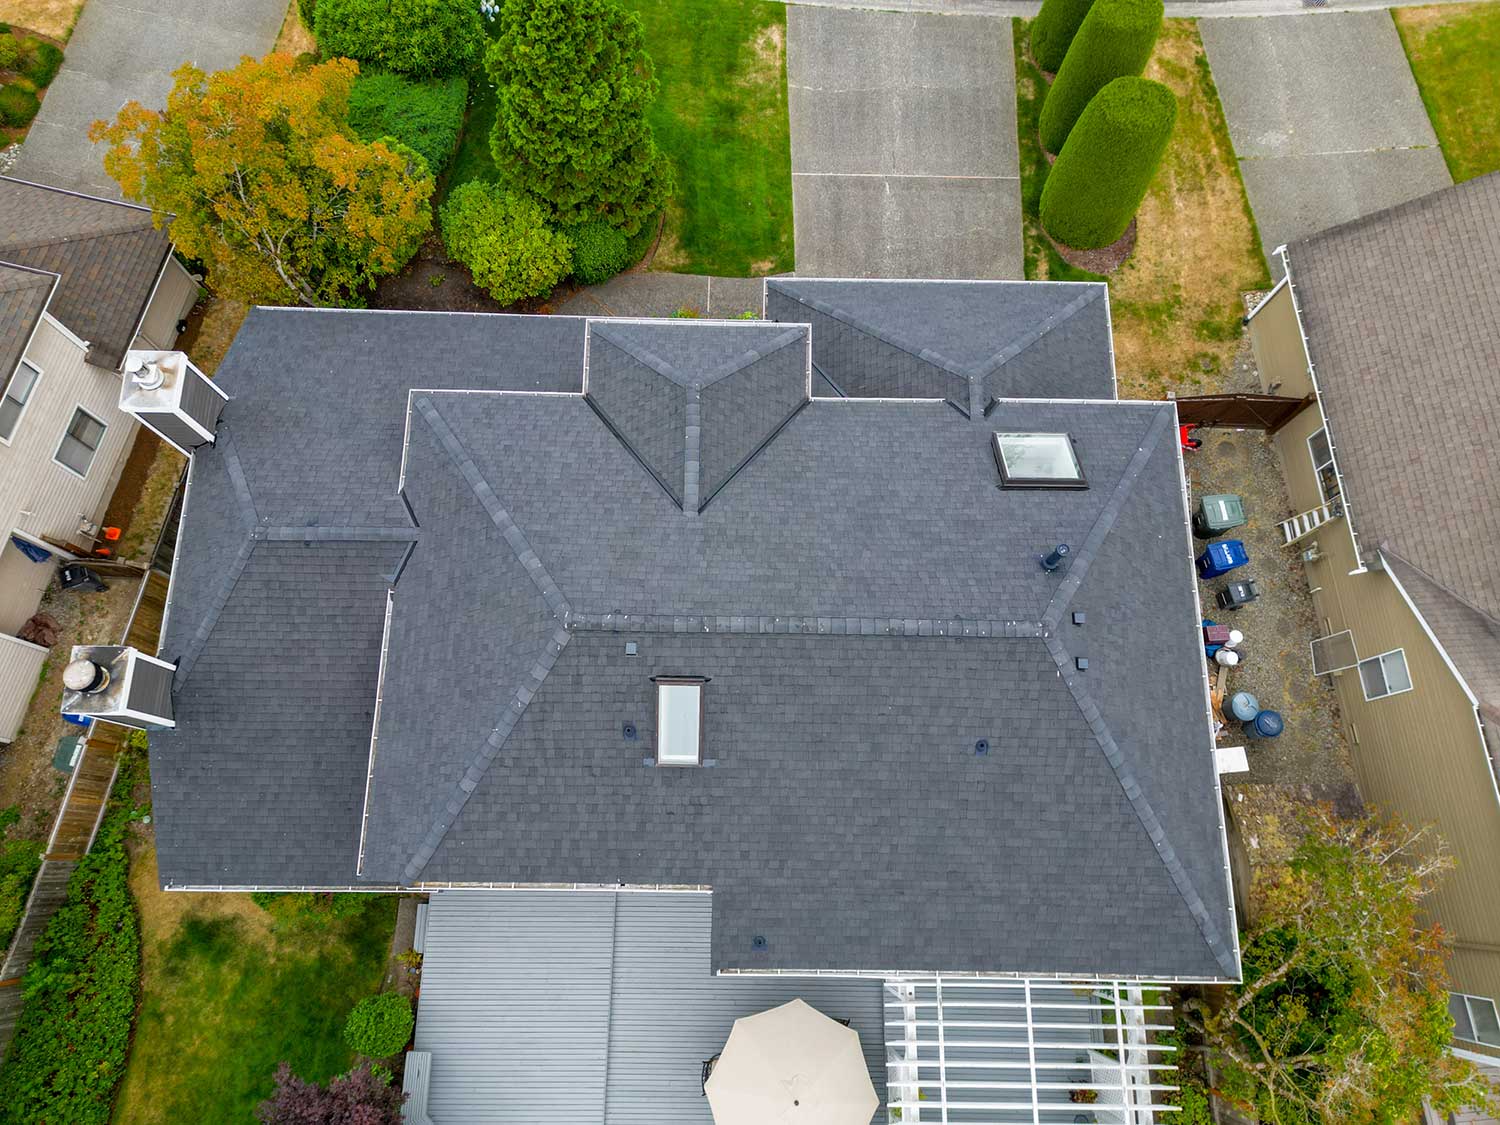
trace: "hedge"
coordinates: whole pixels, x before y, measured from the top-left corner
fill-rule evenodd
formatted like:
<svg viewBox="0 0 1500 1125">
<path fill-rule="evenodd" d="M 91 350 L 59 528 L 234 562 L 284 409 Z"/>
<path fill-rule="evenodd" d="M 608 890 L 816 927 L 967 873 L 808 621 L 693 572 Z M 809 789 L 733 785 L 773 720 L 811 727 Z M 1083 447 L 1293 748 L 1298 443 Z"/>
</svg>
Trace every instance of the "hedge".
<svg viewBox="0 0 1500 1125">
<path fill-rule="evenodd" d="M 624 232 L 602 222 L 586 223 L 568 232 L 573 245 L 573 275 L 579 282 L 589 285 L 602 283 L 620 272 L 630 263 L 628 240 Z"/>
<path fill-rule="evenodd" d="M 36 874 L 40 867 L 43 845 L 35 840 L 13 839 L 0 844 L 0 951 L 7 949 L 23 914 L 25 903 Z"/>
<path fill-rule="evenodd" d="M 1091 101 L 1074 128 L 1045 181 L 1040 200 L 1040 216 L 1043 227 L 1056 241 L 1080 250 L 1109 246 L 1123 235 L 1140 204 L 1166 150 L 1176 118 L 1176 98 L 1165 85 L 1135 76 L 1113 80 Z"/>
<path fill-rule="evenodd" d="M 443 241 L 449 255 L 469 268 L 476 283 L 503 304 L 548 293 L 570 271 L 573 244 L 567 237 L 547 227 L 545 211 L 529 198 L 513 196 L 494 183 L 477 180 L 462 184 L 451 193 L 439 212 Z"/>
<path fill-rule="evenodd" d="M 50 43 L 29 37 L 23 43 L 23 58 L 19 67 L 20 72 L 40 88 L 47 87 L 55 77 L 61 65 L 64 55 L 63 50 Z"/>
<path fill-rule="evenodd" d="M 1057 72 L 1081 24 L 1095 0 L 1044 0 L 1040 12 L 1031 24 L 1029 39 L 1030 50 L 1035 61 L 1044 71 Z"/>
<path fill-rule="evenodd" d="M 466 73 L 478 65 L 486 38 L 478 7 L 474 0 L 316 0 L 312 26 L 323 58 L 343 56 L 415 77 L 432 77 Z"/>
<path fill-rule="evenodd" d="M 36 94 L 14 85 L 8 85 L 0 89 L 0 124 L 12 127 L 20 127 L 29 124 L 39 110 L 39 101 Z"/>
<path fill-rule="evenodd" d="M 400 994 L 387 992 L 368 997 L 358 1002 L 350 1013 L 345 1026 L 344 1037 L 349 1047 L 358 1054 L 374 1059 L 386 1059 L 400 1051 L 410 1039 L 414 1023 L 414 1016 L 410 1001 Z"/>
<path fill-rule="evenodd" d="M 138 812 L 131 805 L 132 790 L 145 779 L 144 736 L 132 736 L 131 747 L 123 755 L 108 807 L 91 850 L 79 862 L 69 882 L 67 897 L 39 938 L 23 984 L 24 1005 L 0 1078 L 0 1122 L 66 1122 L 70 1125 L 106 1125 L 117 1085 L 123 1074 L 139 987 L 141 931 L 128 883 L 127 828 Z"/>
<path fill-rule="evenodd" d="M 350 124 L 362 140 L 373 141 L 390 135 L 422 155 L 434 177 L 440 176 L 454 153 L 463 122 L 468 90 L 468 80 L 461 76 L 429 80 L 413 80 L 394 73 L 373 71 L 359 75 L 350 93 Z"/>
<path fill-rule="evenodd" d="M 1084 18 L 1043 103 L 1040 118 L 1040 140 L 1048 152 L 1059 153 L 1076 121 L 1092 98 L 1111 81 L 1122 76 L 1138 76 L 1143 72 L 1163 23 L 1164 0 L 1097 0 Z"/>
</svg>

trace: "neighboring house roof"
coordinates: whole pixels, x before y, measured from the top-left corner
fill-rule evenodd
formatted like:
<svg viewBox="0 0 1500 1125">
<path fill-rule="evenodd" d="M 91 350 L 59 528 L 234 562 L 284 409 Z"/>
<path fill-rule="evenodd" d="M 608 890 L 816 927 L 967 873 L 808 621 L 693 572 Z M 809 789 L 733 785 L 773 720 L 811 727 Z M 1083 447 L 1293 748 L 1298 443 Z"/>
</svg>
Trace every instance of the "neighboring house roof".
<svg viewBox="0 0 1500 1125">
<path fill-rule="evenodd" d="M 161 655 L 177 663 L 175 731 L 152 737 L 161 875 L 171 885 L 322 885 L 475 882 L 712 885 L 716 967 L 1234 975 L 1236 966 L 1173 408 L 1165 404 L 996 400 L 982 422 L 945 403 L 947 372 L 930 363 L 920 402 L 810 400 L 807 323 L 647 322 L 255 309 L 218 372 L 230 399 L 216 444 L 195 454 Z M 1048 492 L 998 489 L 990 433 L 997 429 L 1072 433 L 1090 488 Z M 707 675 L 705 769 L 650 769 L 656 674 Z M 978 354 L 1016 298 L 1063 310 L 1096 286 L 956 286 L 948 291 L 972 310 Z M 820 346 L 813 326 L 810 359 L 842 387 L 883 357 L 903 362 L 910 352 L 876 339 L 850 360 Z M 864 283 L 839 297 L 902 305 L 928 296 L 925 284 Z M 1064 371 L 1039 368 L 1009 389 L 1043 399 L 1063 375 L 1084 386 L 1079 359 Z M 1049 576 L 1036 559 L 1058 541 L 1073 546 L 1070 568 Z M 1091 398 L 1113 389 L 1108 350 L 1094 354 Z"/>
<path fill-rule="evenodd" d="M 0 176 L 0 260 L 58 273 L 62 279 L 49 311 L 74 334 L 89 342 L 88 362 L 118 370 L 135 335 L 172 245 L 165 229 L 154 224 L 150 209 Z"/>
<path fill-rule="evenodd" d="M 434 894 L 428 908 L 421 998 L 414 1047 L 434 1056 L 425 1112 L 436 1122 L 489 1122 L 502 1104 L 505 1122 L 523 1125 L 595 1122 L 613 1125 L 710 1125 L 712 1119 L 701 1084 L 701 1064 L 721 1051 L 736 1020 L 799 998 L 833 1019 L 846 1020 L 858 1032 L 872 1081 L 883 1103 L 886 1077 L 883 984 L 878 980 L 766 978 L 751 981 L 712 975 L 708 894 L 671 892 L 457 891 Z"/>
<path fill-rule="evenodd" d="M 1500 182 L 1500 172 L 1463 183 L 1307 238 L 1288 247 L 1292 278 L 1353 524 L 1366 560 L 1383 554 L 1474 693 L 1500 714 L 1500 504 L 1500 391 Z"/>
<path fill-rule="evenodd" d="M 0 389 L 4 388 L 17 367 L 59 280 L 56 274 L 0 261 Z"/>
</svg>

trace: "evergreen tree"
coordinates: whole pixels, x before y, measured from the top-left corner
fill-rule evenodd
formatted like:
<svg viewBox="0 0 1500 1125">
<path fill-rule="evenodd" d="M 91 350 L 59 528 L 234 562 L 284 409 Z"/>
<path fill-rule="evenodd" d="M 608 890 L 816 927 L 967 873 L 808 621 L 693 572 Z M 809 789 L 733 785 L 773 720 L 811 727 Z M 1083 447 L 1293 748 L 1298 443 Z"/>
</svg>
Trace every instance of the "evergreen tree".
<svg viewBox="0 0 1500 1125">
<path fill-rule="evenodd" d="M 510 189 L 537 200 L 556 224 L 565 227 L 602 220 L 632 236 L 662 208 L 671 190 L 670 168 L 656 146 L 646 114 L 659 89 L 651 62 L 645 51 L 640 19 L 611 0 L 505 0 L 499 19 L 499 34 L 485 61 L 498 93 L 498 114 L 491 142 L 496 164 Z"/>
</svg>

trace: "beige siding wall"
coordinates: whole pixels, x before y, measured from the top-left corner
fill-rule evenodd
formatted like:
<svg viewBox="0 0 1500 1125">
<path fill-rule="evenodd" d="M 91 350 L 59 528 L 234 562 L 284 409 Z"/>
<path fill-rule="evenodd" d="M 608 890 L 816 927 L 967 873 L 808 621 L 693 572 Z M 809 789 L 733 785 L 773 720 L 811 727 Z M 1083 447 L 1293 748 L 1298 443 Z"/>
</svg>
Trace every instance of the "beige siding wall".
<svg viewBox="0 0 1500 1125">
<path fill-rule="evenodd" d="M 56 562 L 34 563 L 11 542 L 7 531 L 4 540 L 0 545 L 0 633 L 14 634 L 35 611 L 42 594 L 56 569 Z"/>
<path fill-rule="evenodd" d="M 177 338 L 176 326 L 197 300 L 198 285 L 174 256 L 169 258 L 146 313 L 135 346 L 166 351 L 174 346 Z"/>
<path fill-rule="evenodd" d="M 1361 792 L 1370 804 L 1393 812 L 1410 823 L 1434 823 L 1459 863 L 1430 901 L 1430 912 L 1455 938 L 1461 948 L 1451 967 L 1455 990 L 1500 998 L 1500 803 L 1472 706 L 1463 688 L 1390 577 L 1379 570 L 1351 575 L 1357 564 L 1346 521 L 1340 518 L 1315 531 L 1299 548 L 1316 542 L 1322 558 L 1306 565 L 1316 611 L 1324 632 L 1351 631 L 1361 659 L 1399 648 L 1404 651 L 1414 689 L 1382 699 L 1366 702 L 1356 668 L 1335 677 Z M 1321 424 L 1317 410 L 1310 408 L 1275 436 L 1285 468 L 1290 501 L 1299 512 L 1316 506 L 1321 499 L 1306 440 Z M 1358 531 L 1358 511 L 1350 513 Z"/>
<path fill-rule="evenodd" d="M 1308 360 L 1295 314 L 1290 286 L 1283 286 L 1255 311 L 1249 322 L 1249 333 L 1264 392 L 1291 397 L 1306 397 L 1314 393 L 1308 370 Z"/>
<path fill-rule="evenodd" d="M 1500 944 L 1493 942 L 1484 947 L 1478 947 L 1478 943 L 1459 944 L 1455 949 L 1449 964 L 1450 979 L 1454 982 L 1452 990 L 1490 998 L 1500 1005 Z M 1460 1045 L 1468 1050 L 1500 1058 L 1500 1048 L 1461 1040 Z"/>
<path fill-rule="evenodd" d="M 0 635 L 0 744 L 11 742 L 18 732 L 39 679 L 41 666 L 47 657 L 48 650 L 7 635 Z"/>
<path fill-rule="evenodd" d="M 44 319 L 26 355 L 42 371 L 10 444 L 0 446 L 0 528 L 21 530 L 37 537 L 48 535 L 60 539 L 75 538 L 80 519 L 99 520 L 116 482 L 136 429 L 136 422 L 117 411 L 120 376 L 86 364 L 83 351 L 62 331 Z M 107 426 L 86 476 L 82 478 L 54 461 L 54 455 L 75 411 L 80 405 Z"/>
</svg>

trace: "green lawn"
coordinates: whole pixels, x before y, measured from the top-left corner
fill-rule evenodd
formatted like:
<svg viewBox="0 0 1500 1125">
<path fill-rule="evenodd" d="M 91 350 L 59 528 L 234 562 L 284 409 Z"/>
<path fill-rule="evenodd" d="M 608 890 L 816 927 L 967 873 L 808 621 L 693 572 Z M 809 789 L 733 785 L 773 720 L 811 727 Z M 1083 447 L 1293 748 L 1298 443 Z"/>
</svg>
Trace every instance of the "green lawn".
<svg viewBox="0 0 1500 1125">
<path fill-rule="evenodd" d="M 353 1058 L 341 1039 L 344 1020 L 355 1001 L 378 990 L 383 976 L 398 903 L 394 896 L 370 895 L 348 917 L 312 920 L 265 912 L 244 895 L 169 895 L 156 889 L 154 856 L 149 850 L 133 858 L 131 882 L 139 903 L 143 929 L 142 1000 L 126 1072 L 113 1119 L 117 1124 L 253 1122 L 255 1105 L 271 1093 L 276 1065 L 285 1059 L 301 1077 L 322 1081 L 348 1068 Z"/>
<path fill-rule="evenodd" d="M 1421 94 L 1455 183 L 1500 170 L 1500 6 L 1490 2 L 1393 10 L 1393 14 Z"/>
<path fill-rule="evenodd" d="M 676 189 L 653 268 L 684 272 L 742 276 L 791 270 L 793 263 L 790 151 L 785 74 L 785 7 L 769 0 L 624 0 L 640 16 L 661 89 L 650 117 L 658 144 L 675 165 Z M 475 82 L 465 130 L 449 173 L 447 189 L 474 178 L 496 178 L 488 142 L 495 115 L 495 95 L 482 77 Z"/>
</svg>

